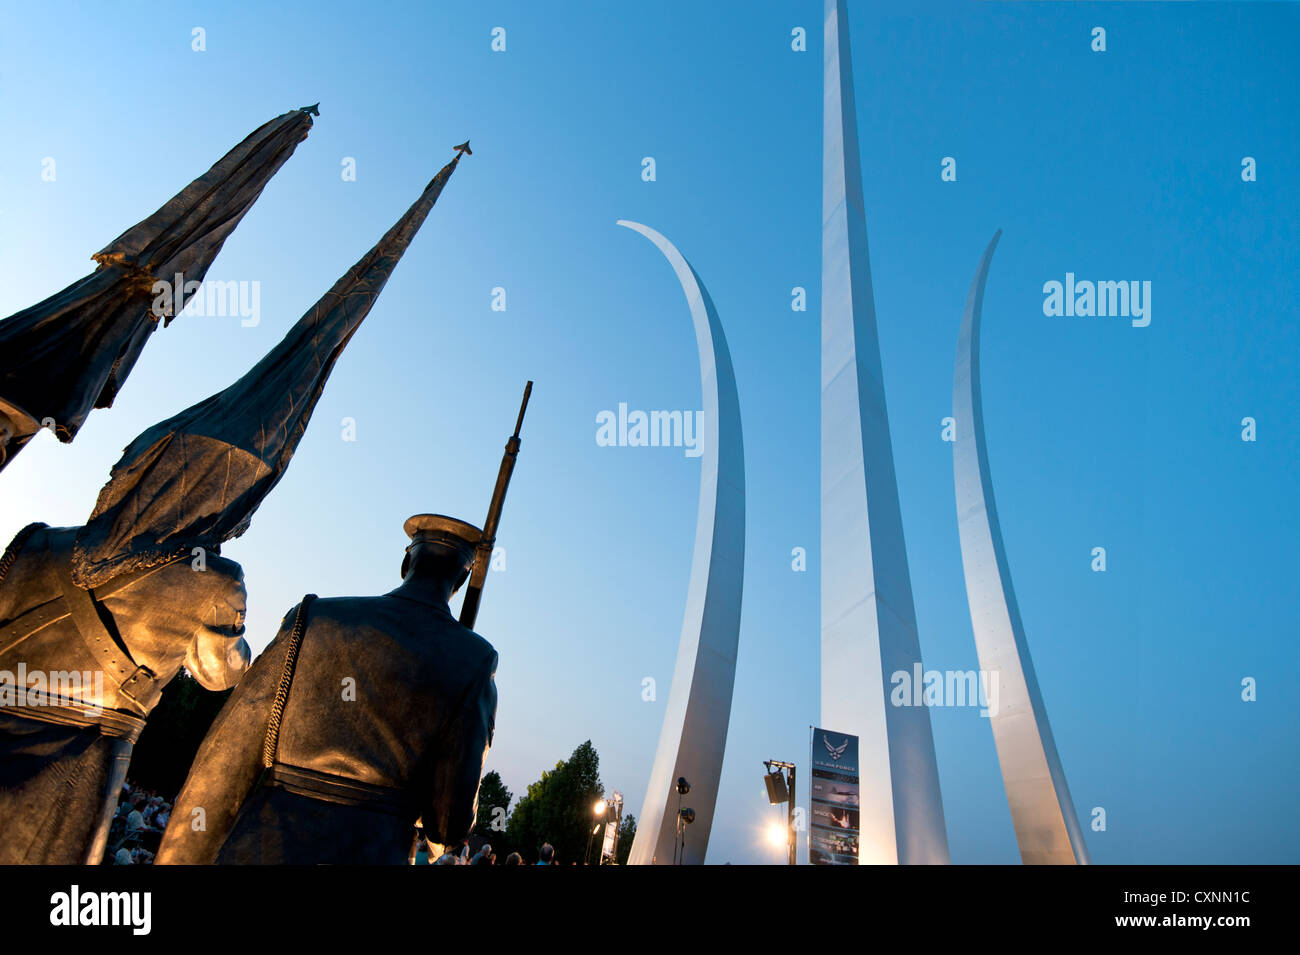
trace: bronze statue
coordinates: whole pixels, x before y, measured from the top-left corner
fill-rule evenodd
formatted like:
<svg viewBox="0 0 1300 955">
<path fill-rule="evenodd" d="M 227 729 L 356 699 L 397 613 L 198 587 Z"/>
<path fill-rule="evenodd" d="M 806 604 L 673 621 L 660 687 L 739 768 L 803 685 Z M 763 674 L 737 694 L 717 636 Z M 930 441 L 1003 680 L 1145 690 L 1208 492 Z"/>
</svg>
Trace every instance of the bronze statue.
<svg viewBox="0 0 1300 955">
<path fill-rule="evenodd" d="M 254 663 L 214 722 L 178 799 L 155 862 L 161 863 L 401 864 L 407 862 L 415 821 L 422 818 L 426 839 L 452 845 L 467 836 L 474 822 L 480 776 L 495 724 L 497 654 L 489 643 L 456 620 L 447 603 L 468 577 L 482 533 L 477 527 L 449 517 L 421 514 L 405 522 L 410 542 L 402 568 L 403 584 L 384 596 L 317 599 L 311 594 L 287 614 L 275 639 Z"/>
<path fill-rule="evenodd" d="M 0 471 L 42 427 L 49 427 L 62 442 L 71 442 L 93 409 L 110 407 L 160 319 L 169 325 L 197 289 L 225 241 L 311 128 L 316 106 L 292 110 L 262 125 L 153 214 L 127 231 L 93 256 L 99 269 L 43 301 L 0 321 Z"/>
<path fill-rule="evenodd" d="M 182 557 L 113 578 L 96 591 L 85 591 L 72 582 L 71 551 L 78 528 L 51 528 L 37 523 L 21 531 L 0 562 L 0 790 L 0 864 L 31 863 L 61 864 L 96 863 L 101 859 L 133 746 L 163 688 L 183 666 L 207 689 L 221 690 L 232 686 L 249 666 L 250 651 L 242 637 L 245 596 L 242 568 L 235 562 L 211 554 L 198 564 Z"/>
<path fill-rule="evenodd" d="M 249 652 L 239 639 L 244 603 L 241 569 L 218 556 L 221 544 L 244 533 L 258 507 L 287 469 L 338 357 L 362 323 L 457 165 L 459 152 L 380 241 L 311 308 L 258 364 L 233 385 L 143 432 L 123 451 L 85 526 L 52 530 L 34 524 L 17 537 L 0 563 L 0 664 L 0 708 L 0 861 L 95 862 L 116 803 L 131 747 L 162 688 L 183 664 L 208 687 L 227 688 L 247 665 Z M 47 669 L 88 674 L 106 687 L 102 707 L 62 690 L 46 701 Z M 5 698 L 5 672 L 15 674 L 7 681 L 15 700 Z M 28 675 L 37 679 L 37 693 L 29 693 Z"/>
</svg>

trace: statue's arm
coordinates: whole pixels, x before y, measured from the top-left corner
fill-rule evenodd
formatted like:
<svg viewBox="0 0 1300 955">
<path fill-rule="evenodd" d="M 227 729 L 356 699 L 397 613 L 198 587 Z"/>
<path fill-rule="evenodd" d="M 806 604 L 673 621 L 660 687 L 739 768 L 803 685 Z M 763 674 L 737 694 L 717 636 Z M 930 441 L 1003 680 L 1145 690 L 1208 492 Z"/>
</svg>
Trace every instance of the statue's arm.
<svg viewBox="0 0 1300 955">
<path fill-rule="evenodd" d="M 221 710 L 200 747 L 175 806 L 155 861 L 159 864 L 213 864 L 232 829 L 240 808 L 251 792 L 262 770 L 262 753 L 271 708 L 282 670 L 297 607 L 287 615 L 276 637 L 254 663 Z"/>
<path fill-rule="evenodd" d="M 454 846 L 468 835 L 475 822 L 479 786 L 485 760 L 492 741 L 497 704 L 497 692 L 494 679 L 498 658 L 493 651 L 467 693 L 460 713 L 452 722 L 445 745 L 441 749 L 439 762 L 434 768 L 431 798 L 423 814 L 426 837 L 432 842 Z"/>
</svg>

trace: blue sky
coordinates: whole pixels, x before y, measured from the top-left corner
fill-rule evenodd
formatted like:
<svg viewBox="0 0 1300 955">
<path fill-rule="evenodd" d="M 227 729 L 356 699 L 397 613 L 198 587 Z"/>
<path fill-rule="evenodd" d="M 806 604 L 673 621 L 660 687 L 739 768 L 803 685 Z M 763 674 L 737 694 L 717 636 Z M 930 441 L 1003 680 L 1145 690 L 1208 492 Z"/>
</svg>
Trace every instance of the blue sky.
<svg viewBox="0 0 1300 955">
<path fill-rule="evenodd" d="M 336 368 L 294 463 L 245 536 L 225 548 L 249 577 L 249 640 L 260 649 L 299 596 L 381 593 L 396 584 L 407 515 L 432 509 L 480 522 L 525 378 L 537 381 L 502 531 L 507 569 L 490 577 L 478 628 L 501 652 L 497 741 L 488 762 L 516 793 L 588 737 L 601 752 L 603 777 L 639 813 L 671 679 L 693 543 L 700 462 L 673 448 L 598 448 L 595 417 L 603 409 L 699 409 L 700 385 L 691 320 L 673 274 L 652 246 L 614 221 L 640 220 L 674 241 L 708 286 L 731 344 L 744 421 L 748 522 L 745 597 L 732 722 L 708 861 L 778 862 L 760 833 L 773 818 L 760 778 L 764 758 L 807 762 L 808 726 L 819 720 L 818 467 L 822 5 L 805 3 L 497 4 L 291 4 L 253 11 L 206 4 L 7 5 L 0 27 L 0 316 L 33 304 L 91 270 L 90 254 L 165 201 L 259 124 L 289 108 L 321 101 L 317 125 L 225 246 L 208 277 L 261 282 L 261 323 L 186 315 L 151 341 L 113 410 L 95 413 L 72 447 L 41 435 L 0 478 L 0 538 L 32 520 L 81 524 L 122 447 L 146 427 L 237 379 L 384 231 L 467 136 L 474 147 Z M 873 277 L 900 495 L 924 660 L 932 669 L 976 668 L 955 520 L 950 446 L 941 440 L 962 305 L 981 250 L 1002 227 L 984 305 L 983 383 L 991 469 L 1010 566 L 1050 719 L 1080 817 L 1106 809 L 1107 831 L 1086 833 L 1094 862 L 1296 862 L 1300 857 L 1297 691 L 1297 401 L 1299 10 L 1286 4 L 854 4 L 850 14 Z M 932 712 L 953 862 L 1019 861 L 990 729 L 973 708 Z M 1043 282 L 1077 277 L 1152 281 L 1152 322 L 1043 316 Z M 809 549 L 808 573 L 790 570 L 794 546 Z M 808 312 L 790 310 L 792 287 L 808 288 Z M 957 182 L 939 181 L 943 156 L 957 158 Z M 1241 157 L 1256 157 L 1258 182 L 1241 181 Z M 1107 52 L 1090 50 L 1092 27 L 1107 28 Z M 1094 546 L 1107 548 L 1107 572 L 1090 571 Z M 1258 441 L 1241 441 L 1242 417 L 1257 419 Z M 808 30 L 808 52 L 790 49 L 796 26 Z M 1241 701 L 1244 677 L 1258 681 L 1258 701 Z M 507 289 L 507 311 L 490 310 L 495 286 Z M 489 48 L 495 26 L 506 28 L 506 52 Z M 191 50 L 192 28 L 205 28 L 207 51 Z M 657 679 L 657 701 L 641 700 L 645 676 Z M 641 180 L 644 156 L 655 157 L 657 181 Z M 356 159 L 356 182 L 341 180 L 343 157 Z M 343 418 L 356 419 L 357 441 L 342 441 Z M 56 181 L 41 181 L 43 158 L 55 158 Z"/>
</svg>

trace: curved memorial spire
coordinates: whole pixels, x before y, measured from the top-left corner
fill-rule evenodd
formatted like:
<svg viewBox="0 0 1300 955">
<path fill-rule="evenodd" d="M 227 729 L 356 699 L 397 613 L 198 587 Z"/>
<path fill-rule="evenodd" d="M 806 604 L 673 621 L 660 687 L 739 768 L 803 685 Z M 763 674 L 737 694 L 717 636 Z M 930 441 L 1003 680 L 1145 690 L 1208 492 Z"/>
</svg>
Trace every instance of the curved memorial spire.
<svg viewBox="0 0 1300 955">
<path fill-rule="evenodd" d="M 990 720 L 1017 839 L 1024 864 L 1088 864 L 1087 851 L 1046 714 L 1013 589 L 993 495 L 984 434 L 979 363 L 979 338 L 982 304 L 990 262 L 1001 233 L 999 229 L 984 251 L 965 304 L 955 365 L 953 411 L 956 424 L 954 451 L 955 492 L 963 564 L 973 629 L 983 679 L 997 679 L 997 706 L 990 709 Z"/>
<path fill-rule="evenodd" d="M 701 864 L 706 854 L 726 742 L 735 672 L 742 596 L 745 525 L 744 454 L 736 382 L 726 341 L 715 307 L 695 271 L 670 241 L 652 228 L 622 219 L 617 224 L 641 233 L 658 247 L 674 270 L 686 296 L 697 338 L 702 383 L 703 411 L 699 424 L 701 480 L 697 527 L 687 599 L 676 664 L 659 743 L 628 864 L 671 864 L 677 855 L 684 864 Z M 677 797 L 674 786 L 678 777 L 686 777 L 692 788 L 681 804 L 695 810 L 695 821 L 687 829 L 683 848 L 677 853 Z"/>
<path fill-rule="evenodd" d="M 824 94 L 821 406 L 821 728 L 859 737 L 860 801 L 859 864 L 947 864 L 949 853 L 929 709 L 923 705 L 892 705 L 895 674 L 913 675 L 922 664 L 889 428 L 870 269 L 847 16 L 842 0 L 826 0 L 824 28 Z"/>
</svg>

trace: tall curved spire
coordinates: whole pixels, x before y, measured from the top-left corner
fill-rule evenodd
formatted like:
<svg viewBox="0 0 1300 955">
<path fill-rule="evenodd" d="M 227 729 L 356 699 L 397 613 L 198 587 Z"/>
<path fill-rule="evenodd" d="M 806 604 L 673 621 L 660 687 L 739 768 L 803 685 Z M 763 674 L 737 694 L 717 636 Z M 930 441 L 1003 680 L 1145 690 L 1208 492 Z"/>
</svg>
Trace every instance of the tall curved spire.
<svg viewBox="0 0 1300 955">
<path fill-rule="evenodd" d="M 892 675 L 904 672 L 910 680 L 921 658 L 887 414 L 869 260 L 847 16 L 842 0 L 825 0 L 822 281 L 821 428 L 821 728 L 859 736 L 861 795 L 860 864 L 945 864 L 949 856 L 930 715 L 926 706 L 894 706 L 889 702 Z"/>
<path fill-rule="evenodd" d="M 742 598 L 745 527 L 744 453 L 736 382 L 727 343 L 714 304 L 694 269 L 666 237 L 645 225 L 621 219 L 617 224 L 639 232 L 656 245 L 672 266 L 686 297 L 696 333 L 702 381 L 703 413 L 700 421 L 701 479 L 696 538 L 679 648 L 661 735 L 628 864 L 671 864 L 675 857 L 677 802 L 674 785 L 683 775 L 692 786 L 682 805 L 695 810 L 695 821 L 688 828 L 680 860 L 685 864 L 703 863 L 706 854 L 725 749 L 733 691 Z"/>
<path fill-rule="evenodd" d="M 979 365 L 979 339 L 982 304 L 990 262 L 1001 234 L 999 229 L 986 247 L 968 294 L 959 337 L 954 378 L 953 414 L 955 419 L 954 478 L 962 556 L 970 611 L 980 666 L 987 679 L 997 679 L 997 702 L 989 716 L 1022 861 L 1026 864 L 1087 864 L 1089 859 L 1040 692 L 1013 589 L 992 490 L 984 432 Z"/>
</svg>

